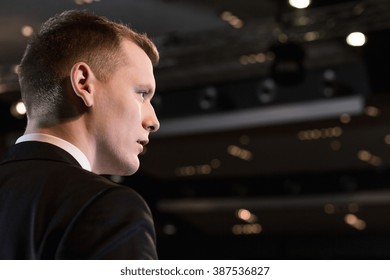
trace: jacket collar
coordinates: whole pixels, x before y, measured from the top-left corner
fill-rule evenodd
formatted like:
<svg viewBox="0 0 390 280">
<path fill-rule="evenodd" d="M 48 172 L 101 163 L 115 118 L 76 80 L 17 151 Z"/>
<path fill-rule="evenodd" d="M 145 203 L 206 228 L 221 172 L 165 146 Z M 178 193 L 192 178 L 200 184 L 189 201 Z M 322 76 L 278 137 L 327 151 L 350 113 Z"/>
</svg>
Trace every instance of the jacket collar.
<svg viewBox="0 0 390 280">
<path fill-rule="evenodd" d="M 80 167 L 81 169 L 81 166 L 75 158 L 70 154 L 64 150 L 54 145 L 48 143 L 33 141 L 29 141 L 27 142 L 23 142 L 13 145 L 6 154 L 5 158 L 0 162 L 0 164 L 3 164 L 11 162 L 27 160 L 32 160 L 36 159 L 41 160 L 45 160 L 61 162 Z"/>
</svg>

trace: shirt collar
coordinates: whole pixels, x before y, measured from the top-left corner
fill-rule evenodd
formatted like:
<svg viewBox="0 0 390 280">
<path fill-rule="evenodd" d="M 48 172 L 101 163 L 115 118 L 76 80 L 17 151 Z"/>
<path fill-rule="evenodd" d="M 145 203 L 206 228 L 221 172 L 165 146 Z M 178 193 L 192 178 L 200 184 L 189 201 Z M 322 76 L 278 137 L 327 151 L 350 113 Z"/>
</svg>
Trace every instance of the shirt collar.
<svg viewBox="0 0 390 280">
<path fill-rule="evenodd" d="M 76 159 L 83 169 L 90 171 L 91 171 L 91 166 L 89 161 L 83 152 L 78 148 L 69 142 L 57 137 L 51 135 L 39 133 L 32 133 L 30 134 L 26 134 L 22 136 L 17 139 L 16 144 L 23 142 L 32 141 L 36 141 L 48 143 L 52 144 L 60 148 L 61 148 L 70 154 Z"/>
</svg>

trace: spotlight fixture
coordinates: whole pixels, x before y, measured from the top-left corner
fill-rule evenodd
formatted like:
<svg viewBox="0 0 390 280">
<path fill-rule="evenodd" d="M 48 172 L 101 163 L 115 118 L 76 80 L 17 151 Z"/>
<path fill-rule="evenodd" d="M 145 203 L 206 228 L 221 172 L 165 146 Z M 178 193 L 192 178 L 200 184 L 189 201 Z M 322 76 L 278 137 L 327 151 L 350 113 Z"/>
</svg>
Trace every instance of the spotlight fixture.
<svg viewBox="0 0 390 280">
<path fill-rule="evenodd" d="M 32 36 L 33 32 L 34 32 L 33 27 L 29 25 L 26 25 L 21 28 L 21 33 L 24 37 L 28 37 Z"/>
<path fill-rule="evenodd" d="M 22 101 L 18 101 L 11 105 L 10 110 L 12 116 L 18 119 L 20 119 L 24 117 L 26 113 L 26 108 L 23 102 Z"/>
<path fill-rule="evenodd" d="M 311 0 L 290 0 L 288 1 L 290 5 L 291 6 L 298 9 L 302 9 L 306 8 L 311 4 Z"/>
<path fill-rule="evenodd" d="M 351 33 L 347 36 L 346 41 L 350 46 L 357 47 L 363 46 L 366 42 L 366 37 L 363 33 L 359 32 L 354 32 L 352 33 Z"/>
<path fill-rule="evenodd" d="M 244 24 L 243 20 L 242 20 L 236 16 L 232 14 L 233 13 L 229 11 L 225 11 L 220 15 L 221 19 L 227 22 L 233 27 L 237 29 L 238 29 L 242 28 Z"/>
</svg>

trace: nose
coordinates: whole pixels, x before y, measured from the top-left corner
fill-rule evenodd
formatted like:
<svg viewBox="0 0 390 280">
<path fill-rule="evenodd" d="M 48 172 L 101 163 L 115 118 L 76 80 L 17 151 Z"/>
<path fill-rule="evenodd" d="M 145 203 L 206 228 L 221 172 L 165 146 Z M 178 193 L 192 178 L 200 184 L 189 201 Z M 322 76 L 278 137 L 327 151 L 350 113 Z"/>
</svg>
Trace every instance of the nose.
<svg viewBox="0 0 390 280">
<path fill-rule="evenodd" d="M 152 105 L 150 105 L 146 115 L 145 116 L 143 122 L 143 127 L 149 132 L 155 132 L 159 129 L 160 125 L 160 124 L 157 117 L 155 113 L 155 111 Z"/>
</svg>

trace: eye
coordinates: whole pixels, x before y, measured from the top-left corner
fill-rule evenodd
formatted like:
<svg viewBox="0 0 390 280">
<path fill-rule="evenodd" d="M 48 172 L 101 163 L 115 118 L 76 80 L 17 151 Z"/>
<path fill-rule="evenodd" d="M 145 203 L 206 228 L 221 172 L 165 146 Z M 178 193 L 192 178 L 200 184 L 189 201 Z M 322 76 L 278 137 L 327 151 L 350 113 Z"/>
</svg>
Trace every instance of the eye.
<svg viewBox="0 0 390 280">
<path fill-rule="evenodd" d="M 143 100 L 146 98 L 147 94 L 147 92 L 145 91 L 141 91 L 137 93 L 140 94 Z"/>
</svg>

